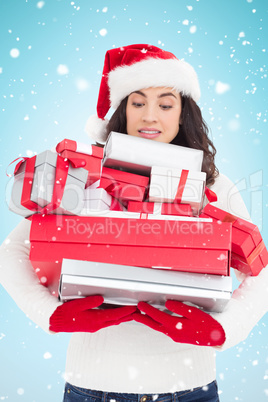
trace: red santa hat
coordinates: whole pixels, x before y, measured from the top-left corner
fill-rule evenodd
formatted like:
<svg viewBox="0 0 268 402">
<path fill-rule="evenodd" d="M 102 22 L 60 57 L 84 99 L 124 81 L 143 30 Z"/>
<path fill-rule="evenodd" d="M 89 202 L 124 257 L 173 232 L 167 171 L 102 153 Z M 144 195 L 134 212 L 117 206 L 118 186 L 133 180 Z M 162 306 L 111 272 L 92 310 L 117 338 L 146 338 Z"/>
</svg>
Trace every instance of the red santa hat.
<svg viewBox="0 0 268 402">
<path fill-rule="evenodd" d="M 89 136 L 94 140 L 100 143 L 104 143 L 107 138 L 106 128 L 108 121 L 105 117 L 111 107 L 115 109 L 119 106 L 122 100 L 134 91 L 151 87 L 170 87 L 179 92 L 185 96 L 191 97 L 194 101 L 198 101 L 200 94 L 200 88 L 196 72 L 191 65 L 184 61 L 178 59 L 171 53 L 157 47 L 146 44 L 137 44 L 108 50 L 106 53 L 97 106 L 97 116 L 92 116 L 88 119 L 85 129 Z"/>
</svg>

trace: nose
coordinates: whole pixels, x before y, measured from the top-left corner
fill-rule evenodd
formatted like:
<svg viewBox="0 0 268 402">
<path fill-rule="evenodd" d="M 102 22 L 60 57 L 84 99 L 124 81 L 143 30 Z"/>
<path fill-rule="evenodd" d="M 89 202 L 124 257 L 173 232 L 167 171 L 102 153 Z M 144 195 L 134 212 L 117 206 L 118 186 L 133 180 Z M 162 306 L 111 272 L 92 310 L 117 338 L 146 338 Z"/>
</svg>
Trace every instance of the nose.
<svg viewBox="0 0 268 402">
<path fill-rule="evenodd" d="M 155 106 L 151 105 L 147 105 L 143 110 L 142 120 L 145 122 L 150 122 L 148 123 L 156 122 L 158 119 L 157 114 L 157 110 Z"/>
</svg>

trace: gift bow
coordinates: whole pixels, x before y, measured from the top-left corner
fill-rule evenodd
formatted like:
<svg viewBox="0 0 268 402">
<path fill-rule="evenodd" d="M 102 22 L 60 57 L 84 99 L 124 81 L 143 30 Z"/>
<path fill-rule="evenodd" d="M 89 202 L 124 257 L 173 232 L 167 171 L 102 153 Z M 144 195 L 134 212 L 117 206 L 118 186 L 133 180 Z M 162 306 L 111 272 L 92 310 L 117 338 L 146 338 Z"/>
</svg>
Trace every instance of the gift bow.
<svg viewBox="0 0 268 402">
<path fill-rule="evenodd" d="M 217 196 L 215 192 L 210 189 L 206 186 L 205 189 L 205 194 L 209 202 L 209 203 L 214 202 L 218 201 L 217 200 Z"/>
<path fill-rule="evenodd" d="M 28 157 L 19 157 L 15 159 L 11 162 L 9 164 L 6 169 L 6 174 L 8 177 L 12 177 L 17 174 L 18 171 L 23 162 L 27 160 L 28 159 L 30 158 Z M 8 167 L 12 165 L 12 164 L 17 161 L 20 160 L 16 165 L 12 174 L 7 173 L 7 171 Z"/>
<path fill-rule="evenodd" d="M 93 155 L 93 148 L 91 144 L 84 144 L 71 140 L 66 139 L 57 144 L 56 149 L 57 153 L 60 153 L 64 151 L 65 150 L 69 151 L 67 150 L 73 151 L 78 153 L 82 153 L 88 155 Z"/>
<path fill-rule="evenodd" d="M 64 156 L 63 160 L 69 161 L 74 168 L 84 168 L 86 165 L 86 160 L 82 158 L 70 157 L 69 155 L 68 157 Z"/>
</svg>

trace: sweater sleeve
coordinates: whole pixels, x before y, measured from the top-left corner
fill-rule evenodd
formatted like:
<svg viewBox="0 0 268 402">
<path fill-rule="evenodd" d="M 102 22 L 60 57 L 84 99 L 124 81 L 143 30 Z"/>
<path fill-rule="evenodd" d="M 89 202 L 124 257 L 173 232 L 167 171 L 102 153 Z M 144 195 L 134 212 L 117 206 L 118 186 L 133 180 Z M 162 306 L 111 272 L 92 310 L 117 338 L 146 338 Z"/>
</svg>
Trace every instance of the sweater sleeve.
<svg viewBox="0 0 268 402">
<path fill-rule="evenodd" d="M 237 278 L 242 281 L 239 287 L 234 291 L 231 299 L 222 313 L 212 313 L 213 318 L 217 320 L 222 326 L 226 335 L 226 341 L 221 347 L 217 347 L 217 350 L 225 350 L 233 346 L 246 339 L 253 328 L 258 322 L 268 311 L 268 267 L 265 267 L 258 276 L 247 276 L 235 270 Z M 228 212 L 250 221 L 250 217 L 240 194 L 233 183 L 222 174 L 211 189 L 218 195 L 218 201 L 212 204 Z"/>
<path fill-rule="evenodd" d="M 0 282 L 21 310 L 33 321 L 46 332 L 51 333 L 49 330 L 49 319 L 55 308 L 61 304 L 56 297 L 52 296 L 47 288 L 41 285 L 29 259 L 30 243 L 29 238 L 31 223 L 25 218 L 9 235 L 0 247 Z"/>
</svg>

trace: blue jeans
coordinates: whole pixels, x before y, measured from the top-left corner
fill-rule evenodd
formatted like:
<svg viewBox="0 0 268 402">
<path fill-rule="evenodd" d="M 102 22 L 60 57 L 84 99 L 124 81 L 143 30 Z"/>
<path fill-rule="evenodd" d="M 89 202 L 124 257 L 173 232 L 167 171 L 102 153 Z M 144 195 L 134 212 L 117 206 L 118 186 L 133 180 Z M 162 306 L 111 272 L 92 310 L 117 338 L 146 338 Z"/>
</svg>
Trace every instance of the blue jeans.
<svg viewBox="0 0 268 402">
<path fill-rule="evenodd" d="M 216 381 L 214 381 L 206 386 L 180 392 L 161 394 L 141 394 L 115 393 L 98 391 L 85 389 L 74 386 L 66 382 L 63 402 L 145 402 L 149 401 L 162 402 L 219 402 L 218 390 Z"/>
</svg>

